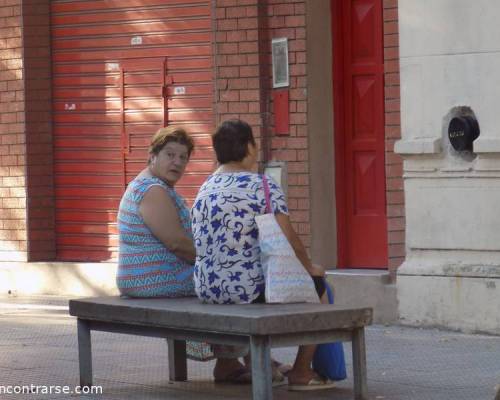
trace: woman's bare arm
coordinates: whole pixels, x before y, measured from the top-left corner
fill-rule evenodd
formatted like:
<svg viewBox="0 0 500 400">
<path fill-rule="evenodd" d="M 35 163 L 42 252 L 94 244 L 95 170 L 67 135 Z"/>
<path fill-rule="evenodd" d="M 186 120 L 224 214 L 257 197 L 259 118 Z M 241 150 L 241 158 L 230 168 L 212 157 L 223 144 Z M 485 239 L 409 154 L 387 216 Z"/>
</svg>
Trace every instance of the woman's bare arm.
<svg viewBox="0 0 500 400">
<path fill-rule="evenodd" d="M 179 257 L 192 264 L 194 264 L 196 256 L 195 248 L 192 239 L 188 236 L 183 228 L 176 208 L 170 196 L 159 186 L 152 186 L 146 193 L 140 204 L 139 211 L 145 223 L 155 236 L 172 252 Z"/>
</svg>

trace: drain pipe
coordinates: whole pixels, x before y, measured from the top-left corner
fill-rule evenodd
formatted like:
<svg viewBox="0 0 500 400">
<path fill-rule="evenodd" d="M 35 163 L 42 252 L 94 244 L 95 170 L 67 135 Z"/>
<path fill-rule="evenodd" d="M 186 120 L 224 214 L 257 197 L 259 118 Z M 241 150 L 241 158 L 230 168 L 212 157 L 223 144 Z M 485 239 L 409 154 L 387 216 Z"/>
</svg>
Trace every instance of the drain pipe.
<svg viewBox="0 0 500 400">
<path fill-rule="evenodd" d="M 272 115 L 270 109 L 270 57 L 271 51 L 267 11 L 268 7 L 268 0 L 257 0 L 258 22 L 258 43 L 259 65 L 260 108 L 261 130 L 260 134 L 262 154 L 261 164 L 262 171 L 271 158 L 271 139 L 270 124 Z"/>
</svg>

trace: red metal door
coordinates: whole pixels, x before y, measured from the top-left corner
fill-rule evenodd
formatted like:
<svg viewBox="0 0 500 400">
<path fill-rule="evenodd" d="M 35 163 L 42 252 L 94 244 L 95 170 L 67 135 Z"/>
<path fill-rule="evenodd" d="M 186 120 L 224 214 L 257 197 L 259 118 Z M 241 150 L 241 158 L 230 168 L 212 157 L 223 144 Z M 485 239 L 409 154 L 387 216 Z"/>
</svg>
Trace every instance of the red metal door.
<svg viewBox="0 0 500 400">
<path fill-rule="evenodd" d="M 148 140 L 158 128 L 170 124 L 183 124 L 193 133 L 197 147 L 185 175 L 178 185 L 178 191 L 190 201 L 195 195 L 199 186 L 211 170 L 212 162 L 209 133 L 213 127 L 212 103 L 213 97 L 210 0 L 115 0 L 70 2 L 57 0 L 51 2 L 52 22 L 54 168 L 56 191 L 56 235 L 58 260 L 79 261 L 102 261 L 116 258 L 117 248 L 116 215 L 119 201 L 126 185 L 146 164 Z"/>
<path fill-rule="evenodd" d="M 386 203 L 385 198 L 385 173 L 384 160 L 385 156 L 384 133 L 384 85 L 382 0 L 332 0 L 334 61 L 333 71 L 334 77 L 336 180 L 338 235 L 338 267 L 371 268 L 387 268 L 388 263 Z"/>
</svg>

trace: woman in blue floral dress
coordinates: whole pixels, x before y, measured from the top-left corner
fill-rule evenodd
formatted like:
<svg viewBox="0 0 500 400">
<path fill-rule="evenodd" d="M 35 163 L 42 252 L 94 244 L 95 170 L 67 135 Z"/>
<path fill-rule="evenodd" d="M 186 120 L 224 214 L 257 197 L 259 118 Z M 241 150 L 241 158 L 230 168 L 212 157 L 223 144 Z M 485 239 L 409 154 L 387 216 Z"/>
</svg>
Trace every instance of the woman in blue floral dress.
<svg viewBox="0 0 500 400">
<path fill-rule="evenodd" d="M 220 304 L 234 304 L 264 302 L 265 279 L 260 261 L 259 234 L 255 220 L 255 216 L 265 213 L 266 203 L 261 175 L 256 173 L 258 151 L 251 127 L 245 122 L 238 120 L 230 120 L 221 124 L 213 136 L 213 145 L 220 167 L 206 181 L 200 189 L 191 211 L 193 235 L 197 254 L 194 273 L 195 291 L 202 302 Z M 305 249 L 290 222 L 285 196 L 277 183 L 267 176 L 270 188 L 270 197 L 272 209 L 279 224 L 302 263 L 314 280 L 320 297 L 324 294 L 323 278 L 324 271 L 312 264 Z M 321 378 L 311 370 L 311 362 L 314 352 L 315 346 L 301 346 L 292 370 L 288 374 L 290 390 L 310 390 L 331 388 L 334 384 Z"/>
</svg>

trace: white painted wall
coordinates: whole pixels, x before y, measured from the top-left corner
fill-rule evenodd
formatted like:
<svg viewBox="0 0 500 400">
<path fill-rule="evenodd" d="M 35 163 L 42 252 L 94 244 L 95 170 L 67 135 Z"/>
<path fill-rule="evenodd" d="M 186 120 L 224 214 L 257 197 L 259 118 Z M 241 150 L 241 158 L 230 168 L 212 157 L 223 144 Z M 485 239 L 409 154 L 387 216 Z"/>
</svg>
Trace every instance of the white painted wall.
<svg viewBox="0 0 500 400">
<path fill-rule="evenodd" d="M 500 1 L 493 0 L 399 0 L 400 52 L 401 83 L 402 93 L 402 131 L 405 140 L 426 137 L 441 137 L 442 119 L 453 106 L 468 105 L 474 110 L 480 122 L 481 136 L 500 138 L 498 119 L 498 102 L 500 90 L 500 25 L 498 21 L 500 17 Z"/>
<path fill-rule="evenodd" d="M 398 272 L 399 311 L 402 321 L 411 324 L 443 325 L 453 328 L 500 333 L 500 296 L 500 23 L 500 0 L 399 0 L 402 140 L 396 143 L 395 150 L 404 156 L 407 247 L 407 258 Z M 474 154 L 459 154 L 452 149 L 447 137 L 448 124 L 458 107 L 470 107 L 479 121 L 481 135 L 474 143 Z"/>
</svg>

